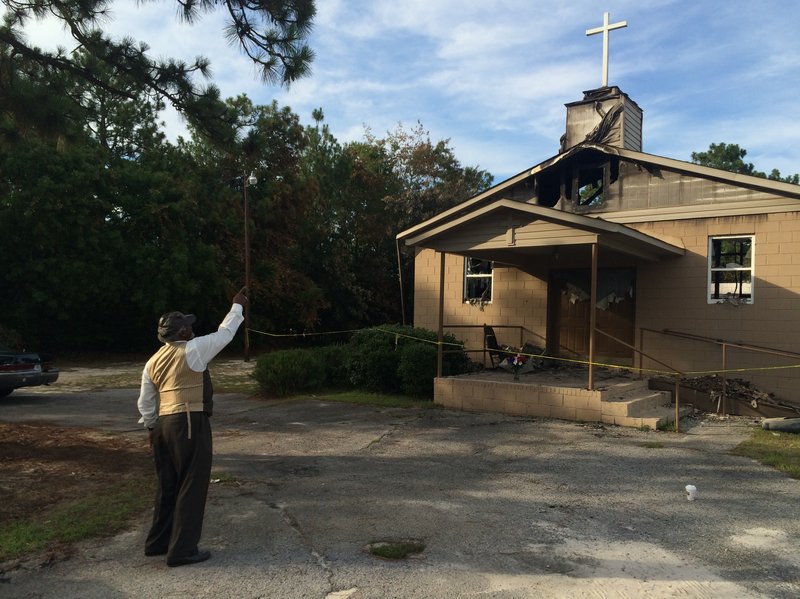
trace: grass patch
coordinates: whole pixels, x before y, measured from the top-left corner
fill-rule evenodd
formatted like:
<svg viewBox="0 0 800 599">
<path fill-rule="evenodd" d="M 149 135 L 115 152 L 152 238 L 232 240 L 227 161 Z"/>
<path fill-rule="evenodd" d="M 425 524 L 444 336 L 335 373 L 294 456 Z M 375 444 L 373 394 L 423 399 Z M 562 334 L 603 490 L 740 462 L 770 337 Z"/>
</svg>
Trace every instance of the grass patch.
<svg viewBox="0 0 800 599">
<path fill-rule="evenodd" d="M 210 366 L 212 377 L 212 382 L 215 393 L 237 393 L 249 395 L 256 395 L 259 391 L 259 386 L 256 380 L 248 375 L 236 374 L 218 373 L 214 371 L 214 363 L 212 362 Z"/>
<path fill-rule="evenodd" d="M 648 448 L 655 449 L 662 448 L 664 447 L 663 443 L 659 442 L 647 442 L 642 444 L 643 447 Z"/>
<path fill-rule="evenodd" d="M 78 501 L 56 507 L 50 511 L 46 511 L 35 518 L 0 525 L 0 562 L 43 550 L 53 543 L 69 543 L 83 540 L 92 537 L 111 535 L 129 526 L 132 517 L 143 512 L 152 501 L 152 485 L 144 485 L 137 481 L 108 489 L 107 493 L 90 495 Z"/>
<path fill-rule="evenodd" d="M 296 395 L 294 399 L 312 399 L 324 401 L 338 402 L 383 407 L 431 409 L 438 407 L 432 401 L 415 399 L 404 395 L 396 395 L 375 393 L 356 390 L 346 390 L 348 391 L 330 392 L 326 392 L 315 394 Z"/>
<path fill-rule="evenodd" d="M 97 358 L 93 360 L 86 358 L 58 362 L 61 373 L 55 385 L 67 389 L 74 388 L 87 389 L 138 389 L 141 384 L 142 371 L 149 356 L 139 356 L 126 361 L 122 361 Z M 252 375 L 255 362 L 245 362 L 239 359 L 218 359 L 211 361 L 210 368 L 215 393 L 237 393 L 254 395 L 259 392 L 259 385 Z"/>
<path fill-rule="evenodd" d="M 400 540 L 395 540 L 375 541 L 368 544 L 367 549 L 370 554 L 374 556 L 386 559 L 404 559 L 412 555 L 420 554 L 427 547 L 423 541 L 416 539 L 402 539 Z"/>
<path fill-rule="evenodd" d="M 774 468 L 796 479 L 800 479 L 800 434 L 772 431 L 759 428 L 754 430 L 752 437 L 735 448 L 730 452 L 736 455 L 752 458 L 763 464 Z"/>
</svg>

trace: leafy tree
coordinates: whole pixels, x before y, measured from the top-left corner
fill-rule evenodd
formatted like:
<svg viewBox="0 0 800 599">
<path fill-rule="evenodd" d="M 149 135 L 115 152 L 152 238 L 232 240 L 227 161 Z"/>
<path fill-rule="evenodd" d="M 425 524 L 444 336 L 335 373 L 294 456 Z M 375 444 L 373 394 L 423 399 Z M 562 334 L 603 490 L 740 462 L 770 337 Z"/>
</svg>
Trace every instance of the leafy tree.
<svg viewBox="0 0 800 599">
<path fill-rule="evenodd" d="M 773 169 L 769 175 L 755 169 L 754 165 L 744 160 L 748 152 L 737 144 L 727 144 L 723 142 L 717 144 L 712 142 L 706 152 L 692 152 L 691 159 L 694 163 L 731 172 L 767 178 L 773 180 L 797 184 L 800 183 L 800 173 L 783 177 L 778 169 Z"/>
<path fill-rule="evenodd" d="M 306 221 L 304 252 L 310 275 L 326 293 L 326 307 L 322 313 L 323 322 L 329 327 L 347 329 L 401 320 L 398 274 L 398 261 L 395 237 L 399 231 L 471 196 L 490 184 L 491 176 L 475 168 L 461 168 L 446 140 L 434 144 L 420 124 L 410 132 L 399 126 L 384 139 L 379 139 L 367 130 L 364 141 L 341 145 L 325 125 L 322 108 L 313 112 L 315 125 L 307 128 L 308 145 L 302 162 L 302 174 L 313 186 L 315 208 Z M 401 264 L 410 282 L 411 258 L 402 255 Z"/>
<path fill-rule="evenodd" d="M 247 188 L 249 207 L 248 229 L 250 236 L 252 328 L 269 330 L 308 329 L 318 322 L 325 303 L 324 293 L 309 273 L 306 247 L 309 241 L 307 224 L 312 208 L 313 198 L 309 182 L 300 176 L 300 162 L 307 143 L 305 131 L 298 118 L 288 107 L 279 108 L 276 102 L 263 106 L 254 104 L 244 95 L 227 101 L 228 108 L 236 118 L 226 145 L 213 144 L 197 136 L 183 145 L 205 172 L 206 195 L 216 198 L 216 206 L 208 208 L 218 213 L 218 229 L 209 232 L 217 241 L 223 255 L 223 270 L 228 278 L 244 280 L 243 201 L 243 182 L 252 171 L 259 183 Z"/>
<path fill-rule="evenodd" d="M 419 121 L 413 129 L 407 130 L 400 124 L 383 139 L 378 139 L 368 130 L 366 134 L 367 142 L 386 152 L 391 158 L 394 171 L 402 183 L 400 192 L 385 199 L 397 218 L 397 231 L 405 229 L 479 193 L 490 187 L 494 178 L 488 172 L 475 167 L 462 167 L 449 144 L 449 140 L 431 141 L 429 133 Z"/>
<path fill-rule="evenodd" d="M 227 116 L 217 88 L 212 85 L 201 87 L 194 82 L 194 74 L 209 75 L 209 61 L 201 57 L 188 64 L 178 59 L 156 60 L 150 57 L 146 43 L 127 38 L 117 42 L 104 33 L 99 24 L 109 13 L 109 0 L 3 0 L 6 10 L 0 30 L 0 56 L 11 70 L 35 63 L 53 75 L 63 73 L 117 97 L 135 99 L 124 84 L 119 86 L 117 77 L 139 82 L 159 98 L 165 98 L 198 127 L 209 134 L 218 135 L 227 130 L 220 122 Z M 227 14 L 226 37 L 239 45 L 242 50 L 256 65 L 264 81 L 287 85 L 308 73 L 314 52 L 305 44 L 316 10 L 314 0 L 177 0 L 179 17 L 190 23 L 222 6 Z M 79 59 L 63 48 L 49 52 L 29 44 L 24 37 L 24 27 L 29 21 L 51 15 L 60 19 L 85 54 Z"/>
<path fill-rule="evenodd" d="M 420 122 L 408 132 L 401 124 L 384 139 L 377 139 L 367 130 L 367 142 L 389 158 L 392 170 L 399 181 L 399 186 L 384 198 L 389 217 L 387 222 L 393 223 L 391 239 L 392 250 L 387 246 L 385 250 L 387 256 L 394 251 L 394 238 L 397 233 L 477 194 L 491 186 L 494 177 L 486 171 L 475 167 L 462 167 L 449 144 L 449 140 L 442 140 L 434 143 Z M 409 312 L 412 304 L 413 257 L 402 252 L 400 258 L 403 280 L 408 282 L 404 287 L 404 305 Z M 389 270 L 398 276 L 396 267 Z M 405 320 L 410 321 L 410 313 L 406 313 Z"/>
</svg>

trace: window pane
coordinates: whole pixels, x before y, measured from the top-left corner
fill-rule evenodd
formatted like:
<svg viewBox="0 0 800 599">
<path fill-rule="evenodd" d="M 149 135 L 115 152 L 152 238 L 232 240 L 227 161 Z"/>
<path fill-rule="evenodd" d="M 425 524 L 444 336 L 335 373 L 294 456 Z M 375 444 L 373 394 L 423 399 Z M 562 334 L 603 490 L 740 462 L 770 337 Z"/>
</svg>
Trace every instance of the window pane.
<svg viewBox="0 0 800 599">
<path fill-rule="evenodd" d="M 466 279 L 465 292 L 465 299 L 483 299 L 487 301 L 491 300 L 491 277 L 471 277 Z"/>
<path fill-rule="evenodd" d="M 723 299 L 727 297 L 742 298 L 747 298 L 751 297 L 752 291 L 752 279 L 750 271 L 713 271 L 711 274 L 711 285 L 710 290 L 711 298 L 716 299 Z"/>
<path fill-rule="evenodd" d="M 483 302 L 490 302 L 492 298 L 492 276 L 493 262 L 469 257 L 465 257 L 464 296 L 464 301 L 479 300 Z"/>
<path fill-rule="evenodd" d="M 466 258 L 466 275 L 490 275 L 492 272 L 492 262 L 474 258 Z"/>
<path fill-rule="evenodd" d="M 712 239 L 712 268 L 750 268 L 752 255 L 752 238 L 723 238 L 723 239 Z"/>
</svg>

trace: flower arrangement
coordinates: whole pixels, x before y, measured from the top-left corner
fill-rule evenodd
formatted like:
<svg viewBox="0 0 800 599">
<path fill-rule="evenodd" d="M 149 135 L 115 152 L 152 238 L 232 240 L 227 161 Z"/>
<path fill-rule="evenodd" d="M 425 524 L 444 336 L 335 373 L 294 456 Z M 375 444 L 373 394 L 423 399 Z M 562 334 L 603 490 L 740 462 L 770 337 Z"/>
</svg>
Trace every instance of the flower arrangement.
<svg viewBox="0 0 800 599">
<path fill-rule="evenodd" d="M 514 380 L 519 380 L 519 374 L 521 370 L 528 360 L 529 359 L 525 356 L 519 353 L 515 355 L 507 357 L 505 360 L 507 363 L 514 376 Z"/>
</svg>

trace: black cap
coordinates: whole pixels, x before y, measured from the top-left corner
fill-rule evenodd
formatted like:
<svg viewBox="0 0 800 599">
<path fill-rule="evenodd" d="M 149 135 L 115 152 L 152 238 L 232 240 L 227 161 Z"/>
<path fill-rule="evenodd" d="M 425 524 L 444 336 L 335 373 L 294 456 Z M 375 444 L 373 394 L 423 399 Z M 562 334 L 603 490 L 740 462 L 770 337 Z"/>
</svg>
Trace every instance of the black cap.
<svg viewBox="0 0 800 599">
<path fill-rule="evenodd" d="M 175 311 L 162 315 L 159 320 L 158 327 L 158 339 L 163 342 L 175 341 L 175 336 L 186 326 L 191 325 L 196 322 L 196 317 L 192 314 L 185 314 Z"/>
</svg>

